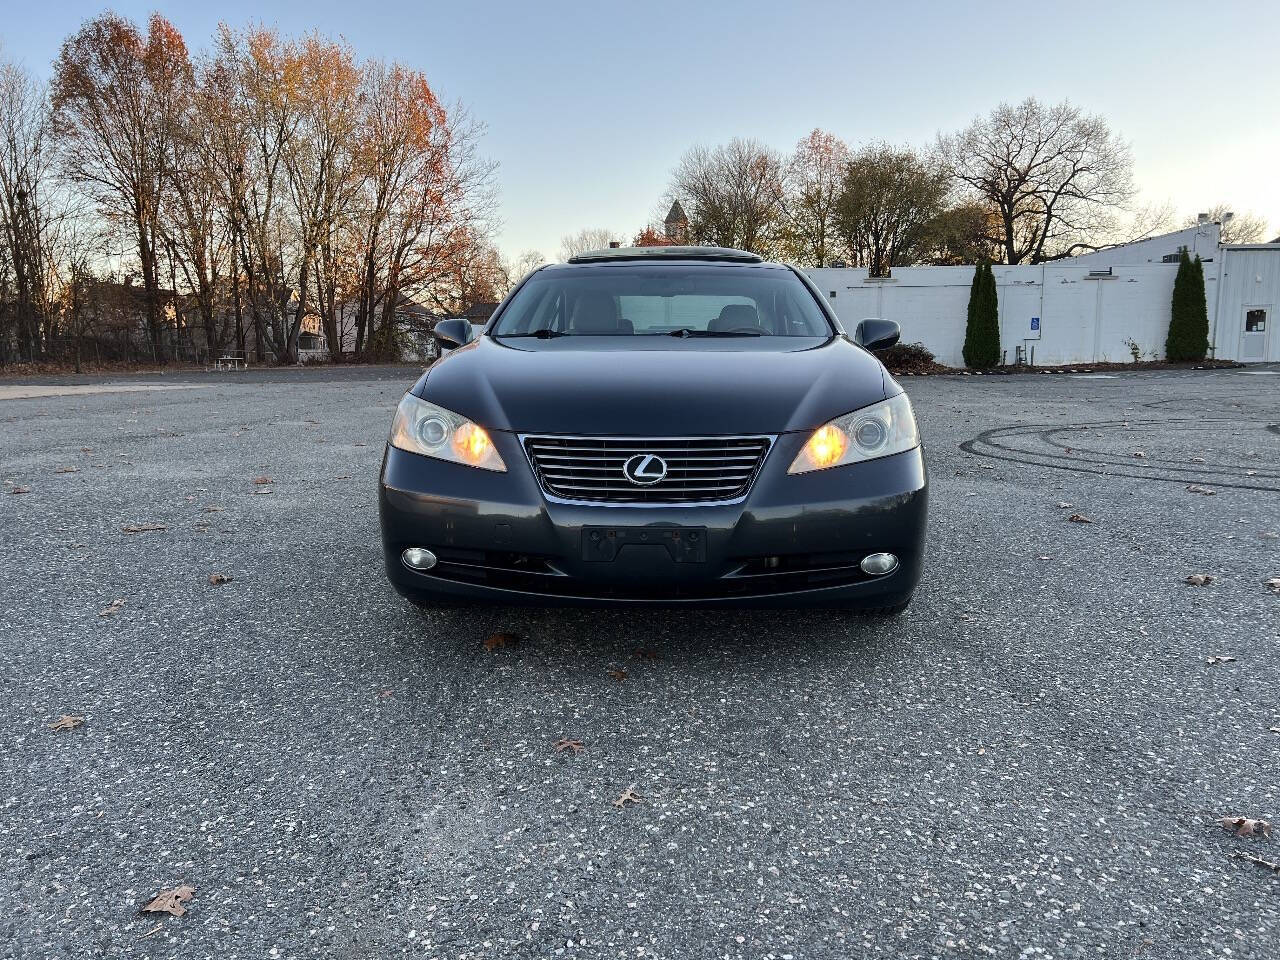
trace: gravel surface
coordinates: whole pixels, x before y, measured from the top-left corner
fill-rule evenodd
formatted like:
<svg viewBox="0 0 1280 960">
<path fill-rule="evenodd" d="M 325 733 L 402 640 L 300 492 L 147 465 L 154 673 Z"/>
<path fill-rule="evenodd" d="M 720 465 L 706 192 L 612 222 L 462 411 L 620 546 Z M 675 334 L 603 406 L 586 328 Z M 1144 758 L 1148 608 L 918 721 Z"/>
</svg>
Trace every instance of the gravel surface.
<svg viewBox="0 0 1280 960">
<path fill-rule="evenodd" d="M 1280 378 L 1274 370 L 904 379 L 922 421 L 932 475 L 930 563 L 914 605 L 897 621 L 877 622 L 831 612 L 419 611 L 394 595 L 381 573 L 374 486 L 391 411 L 415 371 L 405 368 L 129 378 L 44 378 L 41 385 L 186 385 L 188 389 L 75 393 L 0 401 L 0 938 L 3 956 L 276 957 L 312 956 L 801 958 L 920 957 L 1280 957 L 1280 876 L 1232 853 L 1280 861 L 1280 599 L 1263 582 L 1280 574 Z M 138 912 L 159 892 L 186 883 L 197 888 L 182 917 Z M 1232 837 L 1214 818 L 1233 814 L 1277 821 L 1276 839 Z M 497 630 L 518 633 L 520 643 L 488 651 L 483 641 Z M 64 714 L 85 718 L 74 730 L 49 729 Z M 582 752 L 554 750 L 562 737 L 582 741 Z M 639 803 L 614 805 L 632 784 Z"/>
</svg>

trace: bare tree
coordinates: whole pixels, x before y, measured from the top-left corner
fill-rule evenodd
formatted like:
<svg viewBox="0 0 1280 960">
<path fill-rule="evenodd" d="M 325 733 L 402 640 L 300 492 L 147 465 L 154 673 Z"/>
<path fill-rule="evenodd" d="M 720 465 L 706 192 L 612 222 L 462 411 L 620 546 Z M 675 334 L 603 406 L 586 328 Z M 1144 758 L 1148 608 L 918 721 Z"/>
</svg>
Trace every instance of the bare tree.
<svg viewBox="0 0 1280 960">
<path fill-rule="evenodd" d="M 18 356 L 30 360 L 40 355 L 43 338 L 48 334 L 46 305 L 49 258 L 47 231 L 49 225 L 54 155 L 50 132 L 47 94 L 44 88 L 20 66 L 0 62 L 0 273 L 12 286 L 11 294 L 3 298 L 12 304 L 12 328 Z M 6 362 L 9 336 L 8 323 L 0 322 L 0 366 Z"/>
<path fill-rule="evenodd" d="M 816 129 L 798 143 L 788 165 L 786 202 L 788 254 L 800 265 L 824 267 L 839 245 L 837 223 L 837 204 L 845 185 L 845 171 L 851 155 L 848 146 L 834 135 Z"/>
<path fill-rule="evenodd" d="M 1245 244 L 1262 242 L 1266 235 L 1267 219 L 1252 212 L 1233 213 L 1230 203 L 1216 203 L 1203 212 L 1208 214 L 1208 220 L 1221 223 L 1221 242 L 1225 244 Z M 1187 218 L 1184 222 L 1183 227 L 1192 227 L 1197 225 L 1199 219 L 1198 215 Z"/>
<path fill-rule="evenodd" d="M 948 189 L 946 172 L 928 163 L 910 149 L 879 144 L 868 146 L 858 151 L 846 167 L 843 188 L 838 200 L 836 218 L 839 230 L 851 256 L 868 267 L 872 276 L 887 276 L 893 266 L 909 262 L 928 225 L 941 213 Z"/>
<path fill-rule="evenodd" d="M 530 273 L 546 264 L 546 260 L 538 250 L 527 250 L 512 259 L 502 258 L 503 277 L 497 292 L 500 297 L 504 297 L 518 283 Z"/>
<path fill-rule="evenodd" d="M 148 331 L 155 359 L 164 359 L 163 321 L 159 293 L 159 225 L 161 198 L 172 153 L 172 139 L 177 126 L 179 94 L 191 69 L 185 45 L 178 31 L 159 14 L 152 14 L 145 38 L 133 23 L 109 12 L 89 21 L 64 42 L 54 66 L 53 96 L 56 130 L 63 145 L 67 171 L 73 180 L 91 192 L 105 215 L 131 225 L 146 295 Z"/>
<path fill-rule="evenodd" d="M 1115 229 L 1118 212 L 1125 210 L 1134 197 L 1129 149 L 1099 116 L 1086 114 L 1068 102 L 1048 106 L 1031 97 L 1016 106 L 1004 104 L 958 133 L 939 137 L 938 144 L 962 197 L 990 204 L 997 216 L 997 241 L 1007 263 L 1039 262 L 1101 247 Z"/>
<path fill-rule="evenodd" d="M 204 348 L 211 357 L 222 348 L 227 333 L 219 322 L 222 280 L 231 263 L 231 219 L 228 215 L 228 196 L 223 147 L 236 126 L 227 115 L 226 89 L 217 62 L 206 59 L 200 66 L 198 78 L 192 74 L 180 91 L 178 111 L 179 122 L 172 141 L 173 156 L 167 171 L 165 201 L 161 205 L 160 228 L 169 251 L 196 306 L 204 336 Z M 223 123 L 232 123 L 231 130 L 220 129 Z"/>
<path fill-rule="evenodd" d="M 626 243 L 626 238 L 622 233 L 606 228 L 588 228 L 579 231 L 575 234 L 567 235 L 562 238 L 559 251 L 561 260 L 565 261 L 583 252 L 608 248 L 612 242 Z"/>
<path fill-rule="evenodd" d="M 754 140 L 736 138 L 715 148 L 695 147 L 685 153 L 673 173 L 668 199 L 679 200 L 689 219 L 689 236 L 692 243 L 741 248 L 765 255 L 775 255 L 780 251 L 785 227 L 785 161 L 777 151 Z"/>
</svg>

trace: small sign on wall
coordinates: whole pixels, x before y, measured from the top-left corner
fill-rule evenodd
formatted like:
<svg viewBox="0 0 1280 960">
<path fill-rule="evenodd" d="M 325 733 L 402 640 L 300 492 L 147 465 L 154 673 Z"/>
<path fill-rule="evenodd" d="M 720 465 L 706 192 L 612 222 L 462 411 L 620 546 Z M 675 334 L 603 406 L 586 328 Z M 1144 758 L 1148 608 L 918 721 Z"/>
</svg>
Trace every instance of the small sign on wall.
<svg viewBox="0 0 1280 960">
<path fill-rule="evenodd" d="M 1030 323 L 1030 328 L 1032 332 L 1038 332 L 1040 329 L 1040 317 L 1032 317 Z"/>
</svg>

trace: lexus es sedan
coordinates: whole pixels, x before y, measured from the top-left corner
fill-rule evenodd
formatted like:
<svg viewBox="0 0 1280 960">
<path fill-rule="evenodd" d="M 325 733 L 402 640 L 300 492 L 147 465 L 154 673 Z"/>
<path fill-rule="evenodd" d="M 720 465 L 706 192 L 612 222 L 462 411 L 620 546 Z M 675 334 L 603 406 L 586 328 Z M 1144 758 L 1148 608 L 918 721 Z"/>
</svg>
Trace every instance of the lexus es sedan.
<svg viewBox="0 0 1280 960">
<path fill-rule="evenodd" d="M 459 320 L 440 321 L 434 334 L 448 352 L 402 398 L 394 417 L 380 477 L 380 517 L 387 575 L 399 593 L 424 606 L 470 603 L 725 605 L 846 608 L 886 615 L 905 609 L 922 574 L 928 484 L 918 429 L 908 397 L 871 352 L 897 342 L 898 325 L 886 320 L 864 320 L 850 335 L 802 272 L 741 251 L 703 246 L 597 250 L 533 272 L 502 302 L 482 332 Z"/>
</svg>

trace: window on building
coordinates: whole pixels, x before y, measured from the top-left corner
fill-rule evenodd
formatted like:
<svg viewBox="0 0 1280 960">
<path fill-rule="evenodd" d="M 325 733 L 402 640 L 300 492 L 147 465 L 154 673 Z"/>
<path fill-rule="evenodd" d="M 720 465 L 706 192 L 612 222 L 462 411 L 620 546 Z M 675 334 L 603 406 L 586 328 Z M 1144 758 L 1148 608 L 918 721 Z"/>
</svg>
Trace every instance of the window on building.
<svg viewBox="0 0 1280 960">
<path fill-rule="evenodd" d="M 1245 333 L 1262 333 L 1266 331 L 1267 312 L 1265 309 L 1255 308 L 1246 311 L 1245 320 Z"/>
</svg>

